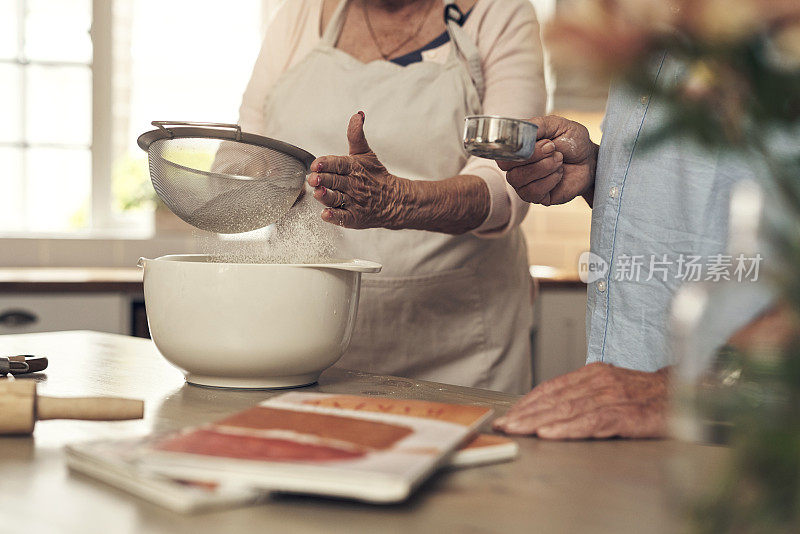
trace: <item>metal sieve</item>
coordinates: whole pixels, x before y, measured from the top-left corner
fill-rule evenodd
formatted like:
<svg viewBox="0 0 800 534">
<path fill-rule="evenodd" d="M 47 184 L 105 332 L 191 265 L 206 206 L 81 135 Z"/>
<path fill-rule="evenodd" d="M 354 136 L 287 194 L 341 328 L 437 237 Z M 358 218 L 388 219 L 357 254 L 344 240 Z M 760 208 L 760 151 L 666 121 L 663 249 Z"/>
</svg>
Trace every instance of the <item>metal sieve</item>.
<svg viewBox="0 0 800 534">
<path fill-rule="evenodd" d="M 286 214 L 303 190 L 305 178 L 314 159 L 313 155 L 293 145 L 258 135 L 242 132 L 240 126 L 231 124 L 163 121 L 152 121 L 157 129 L 142 134 L 137 141 L 139 147 L 148 152 L 150 177 L 155 190 L 159 197 L 173 213 L 192 226 L 211 232 L 227 234 L 251 231 L 273 224 Z"/>
</svg>

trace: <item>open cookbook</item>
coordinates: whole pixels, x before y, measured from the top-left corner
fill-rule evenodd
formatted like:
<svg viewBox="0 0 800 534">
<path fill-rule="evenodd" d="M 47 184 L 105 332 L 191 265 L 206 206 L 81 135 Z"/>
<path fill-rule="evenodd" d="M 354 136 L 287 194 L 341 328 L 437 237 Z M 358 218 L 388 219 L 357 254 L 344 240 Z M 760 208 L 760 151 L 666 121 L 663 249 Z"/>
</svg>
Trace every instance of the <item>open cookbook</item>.
<svg viewBox="0 0 800 534">
<path fill-rule="evenodd" d="M 488 408 L 417 401 L 330 394 L 291 392 L 272 398 L 255 407 L 210 424 L 167 435 L 135 440 L 116 440 L 68 446 L 67 457 L 70 467 L 176 511 L 190 512 L 211 507 L 241 505 L 258 501 L 273 491 L 311 494 L 354 499 L 376 503 L 390 503 L 404 500 L 439 467 L 473 465 L 510 459 L 518 453 L 514 441 L 497 436 L 474 436 L 476 430 L 492 413 Z"/>
</svg>

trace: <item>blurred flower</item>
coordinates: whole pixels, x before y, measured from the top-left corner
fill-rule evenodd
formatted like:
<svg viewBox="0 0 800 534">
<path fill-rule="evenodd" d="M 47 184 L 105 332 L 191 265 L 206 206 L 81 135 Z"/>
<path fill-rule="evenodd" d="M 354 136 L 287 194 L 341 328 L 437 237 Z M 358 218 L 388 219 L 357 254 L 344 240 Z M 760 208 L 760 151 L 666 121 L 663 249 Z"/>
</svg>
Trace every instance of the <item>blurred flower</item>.
<svg viewBox="0 0 800 534">
<path fill-rule="evenodd" d="M 784 27 L 776 31 L 771 40 L 772 47 L 771 51 L 777 64 L 781 67 L 788 70 L 800 68 L 800 19 L 798 21 L 790 25 Z"/>
<path fill-rule="evenodd" d="M 796 0 L 678 0 L 680 4 L 676 27 L 697 39 L 710 44 L 730 43 L 750 38 L 755 34 L 770 30 L 789 21 L 800 19 L 800 1 Z"/>
<path fill-rule="evenodd" d="M 666 0 L 573 0 L 559 5 L 559 13 L 556 20 L 547 27 L 546 38 L 557 60 L 580 65 L 597 71 L 614 72 L 623 69 L 649 51 L 654 37 L 667 33 L 672 26 L 678 11 L 672 8 L 674 3 Z"/>
<path fill-rule="evenodd" d="M 761 30 L 765 22 L 759 15 L 759 5 L 762 0 L 684 0 L 680 11 L 681 15 L 679 25 L 689 33 L 707 42 L 714 43 L 727 43 L 736 41 L 753 34 Z"/>
<path fill-rule="evenodd" d="M 700 110 L 705 114 L 704 120 L 712 120 L 722 128 L 721 134 L 729 139 L 739 141 L 743 136 L 743 121 L 745 117 L 745 102 L 750 92 L 749 84 L 742 74 L 728 65 L 705 60 L 697 60 L 688 66 L 686 75 L 680 79 L 675 104 L 683 107 L 689 105 L 691 109 Z"/>
<path fill-rule="evenodd" d="M 749 0 L 756 3 L 759 15 L 766 23 L 772 26 L 786 22 L 794 21 L 796 22 L 800 20 L 800 3 L 796 0 Z"/>
<path fill-rule="evenodd" d="M 689 69 L 689 73 L 684 82 L 683 89 L 683 96 L 689 100 L 696 101 L 708 99 L 714 91 L 714 87 L 717 76 L 707 62 L 703 61 L 696 61 Z"/>
<path fill-rule="evenodd" d="M 557 17 L 546 30 L 546 39 L 553 52 L 555 61 L 575 65 L 608 75 L 615 75 L 635 68 L 661 49 L 673 47 L 673 53 L 716 54 L 730 53 L 765 35 L 778 32 L 774 43 L 777 51 L 786 58 L 780 60 L 783 64 L 800 56 L 800 47 L 797 26 L 800 22 L 800 0 L 565 0 L 559 3 Z M 682 42 L 683 49 L 674 49 Z"/>
</svg>

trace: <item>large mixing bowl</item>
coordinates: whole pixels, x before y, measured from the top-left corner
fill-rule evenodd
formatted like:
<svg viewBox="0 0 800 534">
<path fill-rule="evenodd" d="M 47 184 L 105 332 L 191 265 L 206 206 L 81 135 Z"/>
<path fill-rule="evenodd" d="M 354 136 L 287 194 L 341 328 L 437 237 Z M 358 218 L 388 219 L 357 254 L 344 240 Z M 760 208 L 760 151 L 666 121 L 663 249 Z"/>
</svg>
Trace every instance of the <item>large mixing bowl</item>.
<svg viewBox="0 0 800 534">
<path fill-rule="evenodd" d="M 382 266 L 371 262 L 356 260 L 310 265 L 219 263 L 204 255 L 170 255 L 151 260 L 143 258 L 138 263 L 144 270 L 144 286 L 146 309 L 151 336 L 161 354 L 174 365 L 183 370 L 189 383 L 206 386 L 245 388 L 279 388 L 301 386 L 316 382 L 320 374 L 338 360 L 350 342 L 357 312 L 361 273 L 378 272 Z"/>
</svg>

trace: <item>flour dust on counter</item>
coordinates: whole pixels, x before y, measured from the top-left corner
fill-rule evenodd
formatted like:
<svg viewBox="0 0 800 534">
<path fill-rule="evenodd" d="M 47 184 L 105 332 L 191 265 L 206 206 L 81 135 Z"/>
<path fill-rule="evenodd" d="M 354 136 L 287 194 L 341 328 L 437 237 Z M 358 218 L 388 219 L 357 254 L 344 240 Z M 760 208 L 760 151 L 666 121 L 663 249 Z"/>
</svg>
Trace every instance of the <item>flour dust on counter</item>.
<svg viewBox="0 0 800 534">
<path fill-rule="evenodd" d="M 193 232 L 201 253 L 211 256 L 214 261 L 229 263 L 252 263 L 297 264 L 326 263 L 336 258 L 336 246 L 341 230 L 337 227 L 321 220 L 322 206 L 309 194 L 305 194 L 301 200 L 280 220 L 275 224 L 265 228 L 246 233 L 225 235 L 215 234 L 199 231 Z"/>
</svg>

